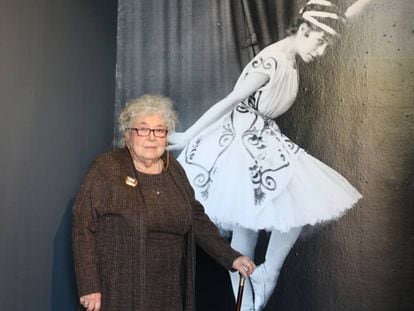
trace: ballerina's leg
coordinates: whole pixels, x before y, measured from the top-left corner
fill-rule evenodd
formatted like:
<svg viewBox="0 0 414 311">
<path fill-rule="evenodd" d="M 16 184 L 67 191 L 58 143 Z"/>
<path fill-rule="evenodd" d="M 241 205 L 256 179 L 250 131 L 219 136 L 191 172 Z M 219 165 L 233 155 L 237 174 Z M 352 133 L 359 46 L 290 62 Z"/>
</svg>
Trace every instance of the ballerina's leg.
<svg viewBox="0 0 414 311">
<path fill-rule="evenodd" d="M 236 227 L 232 233 L 231 247 L 238 251 L 244 255 L 248 256 L 253 259 L 256 245 L 258 237 L 258 232 L 253 231 L 245 228 L 240 227 Z M 246 279 L 243 296 L 242 305 L 242 310 L 253 310 L 253 296 L 252 287 L 250 281 Z M 236 300 L 237 298 L 238 289 L 239 283 L 239 272 L 230 272 L 230 276 L 234 295 Z"/>
<path fill-rule="evenodd" d="M 285 233 L 281 233 L 280 231 L 274 230 L 271 233 L 268 246 L 266 251 L 265 260 L 262 264 L 258 266 L 250 278 L 253 287 L 254 295 L 254 306 L 256 311 L 263 310 L 275 288 L 277 283 L 281 268 L 286 258 L 296 241 L 301 231 L 302 227 L 296 227 Z"/>
</svg>

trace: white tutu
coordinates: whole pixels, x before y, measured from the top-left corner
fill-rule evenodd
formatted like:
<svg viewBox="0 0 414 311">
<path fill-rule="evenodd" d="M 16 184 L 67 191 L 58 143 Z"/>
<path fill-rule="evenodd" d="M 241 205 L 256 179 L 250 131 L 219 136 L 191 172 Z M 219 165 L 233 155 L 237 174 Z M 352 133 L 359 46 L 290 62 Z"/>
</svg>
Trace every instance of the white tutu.
<svg viewBox="0 0 414 311">
<path fill-rule="evenodd" d="M 264 229 L 285 232 L 292 228 L 334 219 L 340 216 L 362 197 L 341 175 L 304 151 L 281 133 L 273 118 L 281 114 L 289 108 L 295 99 L 297 91 L 297 73 L 295 68 L 278 50 L 278 46 L 274 45 L 265 49 L 247 65 L 238 81 L 251 72 L 261 72 L 270 76 L 270 81 L 256 92 L 236 106 L 233 110 L 195 137 L 177 158 L 184 168 L 196 194 L 196 198 L 201 202 L 210 218 L 222 229 L 231 230 L 235 225 L 254 230 Z"/>
<path fill-rule="evenodd" d="M 242 140 L 242 135 L 237 135 L 227 138 L 230 143 L 216 150 L 212 147 L 218 145 L 217 131 L 213 126 L 208 133 L 204 133 L 201 137 L 193 141 L 178 159 L 184 167 L 196 193 L 196 197 L 203 205 L 210 218 L 221 228 L 225 230 L 232 230 L 234 225 L 239 225 L 245 228 L 256 230 L 262 229 L 271 230 L 276 229 L 282 232 L 286 232 L 291 228 L 331 220 L 340 216 L 362 197 L 341 175 L 304 151 L 291 142 L 279 132 L 272 132 L 268 134 L 274 143 L 264 148 L 259 147 L 259 151 L 266 150 L 261 154 L 256 154 L 252 157 L 253 152 L 249 152 Z M 261 177 L 256 178 L 253 176 L 258 170 Z M 265 173 L 270 167 L 277 170 Z M 252 169 L 255 165 L 262 168 L 256 170 Z M 285 158 L 284 162 L 279 158 Z M 211 142 L 215 139 L 216 143 Z"/>
</svg>

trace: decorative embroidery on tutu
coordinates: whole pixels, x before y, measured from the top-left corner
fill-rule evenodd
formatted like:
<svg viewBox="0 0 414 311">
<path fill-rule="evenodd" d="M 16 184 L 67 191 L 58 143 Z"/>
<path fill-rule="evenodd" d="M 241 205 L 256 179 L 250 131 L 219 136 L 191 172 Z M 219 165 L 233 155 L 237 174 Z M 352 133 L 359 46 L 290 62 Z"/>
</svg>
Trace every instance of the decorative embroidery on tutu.
<svg viewBox="0 0 414 311">
<path fill-rule="evenodd" d="M 219 160 L 235 139 L 236 135 L 241 136 L 242 145 L 242 152 L 246 152 L 249 156 L 251 164 L 247 167 L 250 173 L 250 177 L 255 205 L 260 206 L 264 201 L 266 197 L 266 193 L 278 189 L 277 172 L 290 166 L 289 154 L 299 152 L 300 148 L 281 133 L 275 121 L 265 116 L 258 111 L 262 90 L 254 93 L 235 107 L 220 127 L 220 131 L 217 142 L 219 149 L 214 159 L 208 167 L 196 159 L 201 144 L 205 144 L 203 134 L 192 142 L 187 149 L 185 159 L 186 163 L 199 168 L 198 173 L 193 177 L 192 182 L 193 186 L 199 189 L 199 192 L 204 200 L 208 199 L 210 186 L 214 181 L 213 176 L 218 169 Z M 277 161 L 272 160 L 272 166 L 269 166 L 268 157 L 280 157 Z M 279 145 L 279 149 L 268 149 L 275 144 Z M 242 129 L 236 130 L 240 124 L 243 124 Z M 234 123 L 238 123 L 237 127 Z M 227 165 L 222 163 L 219 165 Z"/>
<path fill-rule="evenodd" d="M 193 186 L 204 190 L 200 192 L 203 199 L 207 199 L 209 194 L 209 188 L 212 182 L 212 178 L 211 177 L 214 172 L 216 168 L 216 164 L 220 157 L 231 144 L 235 136 L 235 132 L 232 126 L 232 122 L 229 122 L 222 125 L 222 133 L 218 141 L 219 145 L 222 149 L 214 161 L 214 162 L 210 169 L 207 168 L 200 164 L 195 162 L 194 158 L 198 150 L 199 145 L 202 141 L 201 137 L 197 138 L 194 144 L 190 145 L 186 154 L 185 160 L 187 164 L 194 165 L 200 168 L 201 172 L 194 177 L 193 182 Z"/>
</svg>

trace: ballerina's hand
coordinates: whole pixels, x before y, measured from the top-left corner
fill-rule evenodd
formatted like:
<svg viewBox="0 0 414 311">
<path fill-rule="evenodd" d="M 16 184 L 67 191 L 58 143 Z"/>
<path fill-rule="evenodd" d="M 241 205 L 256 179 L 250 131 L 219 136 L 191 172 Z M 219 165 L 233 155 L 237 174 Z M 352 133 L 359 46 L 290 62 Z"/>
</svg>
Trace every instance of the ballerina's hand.
<svg viewBox="0 0 414 311">
<path fill-rule="evenodd" d="M 182 132 L 172 132 L 168 137 L 168 149 L 171 150 L 179 150 L 185 148 L 187 144 L 188 144 L 190 140 L 187 134 Z"/>
</svg>

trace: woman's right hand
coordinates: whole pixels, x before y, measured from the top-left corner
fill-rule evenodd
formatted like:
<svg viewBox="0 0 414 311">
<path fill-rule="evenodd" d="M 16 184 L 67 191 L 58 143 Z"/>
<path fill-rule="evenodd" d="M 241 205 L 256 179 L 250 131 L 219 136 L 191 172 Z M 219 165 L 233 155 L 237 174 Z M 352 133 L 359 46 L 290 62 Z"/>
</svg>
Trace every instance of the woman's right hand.
<svg viewBox="0 0 414 311">
<path fill-rule="evenodd" d="M 190 137 L 185 133 L 187 132 L 174 132 L 168 135 L 168 149 L 171 150 L 179 150 L 185 148 L 190 141 Z"/>
<path fill-rule="evenodd" d="M 88 311 L 99 311 L 101 308 L 101 293 L 97 292 L 98 293 L 94 293 L 82 296 L 81 298 L 80 296 L 80 304 Z"/>
<path fill-rule="evenodd" d="M 256 266 L 255 264 L 249 257 L 245 256 L 239 256 L 233 261 L 232 268 L 238 270 L 241 274 L 245 276 L 249 276 L 253 273 L 256 268 Z"/>
</svg>

